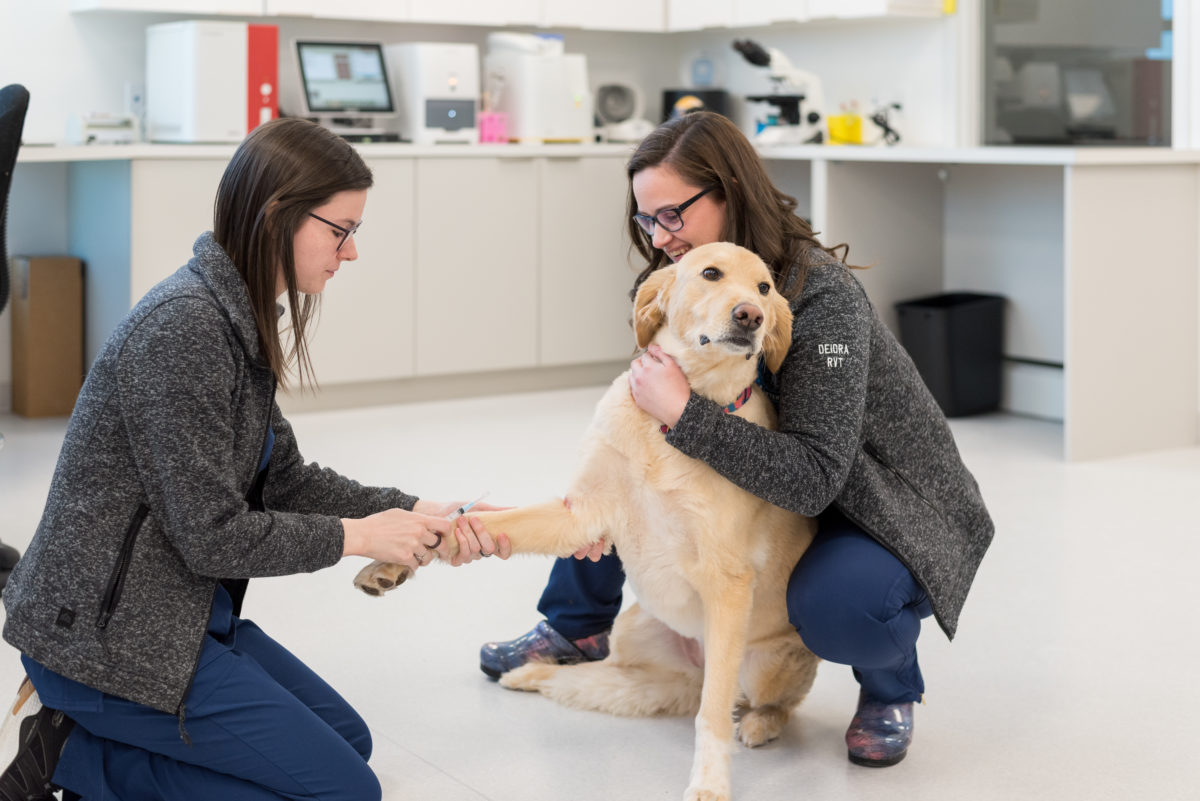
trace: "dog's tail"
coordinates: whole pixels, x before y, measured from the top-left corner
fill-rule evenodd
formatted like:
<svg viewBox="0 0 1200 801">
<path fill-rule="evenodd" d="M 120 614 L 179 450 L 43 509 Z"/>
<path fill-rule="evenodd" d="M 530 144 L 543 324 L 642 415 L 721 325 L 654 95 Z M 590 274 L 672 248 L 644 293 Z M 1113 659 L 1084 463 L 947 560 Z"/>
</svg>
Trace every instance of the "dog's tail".
<svg viewBox="0 0 1200 801">
<path fill-rule="evenodd" d="M 686 716 L 695 715 L 699 710 L 703 677 L 701 670 L 677 672 L 659 666 L 614 664 L 612 660 L 564 666 L 528 665 L 503 676 L 500 683 L 513 689 L 535 690 L 563 705 L 627 717 Z M 537 670 L 548 667 L 552 670 Z"/>
</svg>

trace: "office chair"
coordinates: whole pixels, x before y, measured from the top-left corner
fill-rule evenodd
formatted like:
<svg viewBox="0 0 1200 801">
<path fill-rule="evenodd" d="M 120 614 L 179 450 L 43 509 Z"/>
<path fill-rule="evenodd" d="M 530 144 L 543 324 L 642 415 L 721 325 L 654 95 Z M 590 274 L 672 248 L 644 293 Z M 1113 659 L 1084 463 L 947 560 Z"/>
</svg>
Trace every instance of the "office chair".
<svg viewBox="0 0 1200 801">
<path fill-rule="evenodd" d="M 6 235 L 7 206 L 12 174 L 14 169 L 30 95 L 24 86 L 13 84 L 0 89 L 0 313 L 6 308 L 10 292 Z M 19 557 L 19 552 L 14 548 L 0 542 L 0 593 Z M 3 447 L 3 435 L 0 433 L 0 447 Z"/>
<path fill-rule="evenodd" d="M 20 144 L 22 131 L 30 95 L 24 86 L 13 84 L 0 89 L 0 258 L 5 269 L 0 270 L 0 313 L 6 308 L 10 289 L 8 271 L 8 257 L 6 245 L 6 217 L 11 178 Z"/>
</svg>

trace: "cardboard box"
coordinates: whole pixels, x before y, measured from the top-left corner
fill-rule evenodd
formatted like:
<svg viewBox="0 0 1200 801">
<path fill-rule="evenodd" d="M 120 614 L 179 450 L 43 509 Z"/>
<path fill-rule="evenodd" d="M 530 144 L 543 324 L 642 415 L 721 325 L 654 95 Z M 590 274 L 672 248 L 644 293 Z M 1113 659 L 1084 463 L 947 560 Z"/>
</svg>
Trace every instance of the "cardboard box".
<svg viewBox="0 0 1200 801">
<path fill-rule="evenodd" d="M 81 260 L 69 257 L 39 257 L 17 256 L 12 258 L 12 405 L 14 413 L 28 417 L 66 416 L 71 413 L 84 377 L 83 350 L 83 277 Z"/>
</svg>

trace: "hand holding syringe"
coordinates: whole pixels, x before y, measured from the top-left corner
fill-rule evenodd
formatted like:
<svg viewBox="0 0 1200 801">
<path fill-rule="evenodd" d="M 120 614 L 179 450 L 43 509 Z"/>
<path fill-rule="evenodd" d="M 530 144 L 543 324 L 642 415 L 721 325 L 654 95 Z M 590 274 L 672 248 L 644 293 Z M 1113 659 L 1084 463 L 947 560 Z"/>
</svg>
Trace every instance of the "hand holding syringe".
<svg viewBox="0 0 1200 801">
<path fill-rule="evenodd" d="M 460 566 L 481 557 L 497 555 L 506 560 L 511 553 L 511 547 L 506 535 L 500 533 L 493 536 L 483 525 L 472 522 L 465 522 L 456 525 L 455 533 L 458 543 L 458 550 L 450 561 L 451 566 Z M 471 501 L 460 506 L 447 515 L 448 520 L 454 521 L 463 516 L 488 496 L 489 490 Z M 493 508 L 485 504 L 485 511 Z"/>
</svg>

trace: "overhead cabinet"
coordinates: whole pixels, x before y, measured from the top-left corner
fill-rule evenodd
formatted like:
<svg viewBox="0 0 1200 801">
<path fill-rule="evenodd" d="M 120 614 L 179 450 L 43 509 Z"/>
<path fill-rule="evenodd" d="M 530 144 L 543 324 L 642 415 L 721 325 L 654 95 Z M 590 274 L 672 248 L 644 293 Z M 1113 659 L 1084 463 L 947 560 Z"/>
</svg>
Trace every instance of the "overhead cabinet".
<svg viewBox="0 0 1200 801">
<path fill-rule="evenodd" d="M 505 0 L 501 2 L 489 2 L 478 0 L 409 0 L 409 20 L 413 22 L 499 26 L 512 25 L 535 25 L 540 24 L 542 0 Z"/>
<path fill-rule="evenodd" d="M 765 26 L 780 22 L 801 22 L 807 20 L 809 15 L 808 6 L 809 0 L 748 0 L 734 5 L 731 24 L 736 27 L 746 27 Z"/>
<path fill-rule="evenodd" d="M 264 12 L 264 0 L 181 0 L 169 3 L 162 0 L 71 0 L 69 9 L 73 12 L 101 11 L 140 12 L 165 12 L 179 14 L 231 15 L 238 16 L 261 16 Z"/>
<path fill-rule="evenodd" d="M 599 30 L 661 32 L 665 30 L 665 6 L 663 0 L 609 0 L 597 3 L 574 0 L 543 0 L 542 25 L 549 27 L 573 27 Z"/>
<path fill-rule="evenodd" d="M 309 16 L 317 18 L 403 22 L 409 19 L 409 0 L 338 0 L 334 3 L 327 0 L 262 0 L 265 4 L 265 14 L 273 16 Z"/>
<path fill-rule="evenodd" d="M 809 19 L 836 18 L 850 19 L 855 18 L 921 16 L 934 17 L 944 14 L 944 0 L 807 0 Z"/>
<path fill-rule="evenodd" d="M 667 31 L 684 31 L 708 28 L 765 26 L 783 22 L 802 22 L 813 20 L 900 17 L 935 17 L 944 13 L 944 0 L 736 0 L 667 0 Z"/>
<path fill-rule="evenodd" d="M 669 32 L 707 29 L 765 26 L 782 22 L 802 22 L 812 19 L 840 19 L 942 15 L 944 0 L 642 0 L 610 0 L 598 4 L 576 0 L 507 0 L 501 3 L 484 0 L 278 0 L 182 0 L 173 4 L 159 0 L 70 0 L 72 12 L 98 11 L 157 12 L 183 15 L 282 16 L 499 27 L 521 26 L 622 31 Z"/>
<path fill-rule="evenodd" d="M 673 32 L 711 28 L 729 27 L 734 17 L 732 0 L 667 0 L 666 17 L 666 29 Z"/>
</svg>

